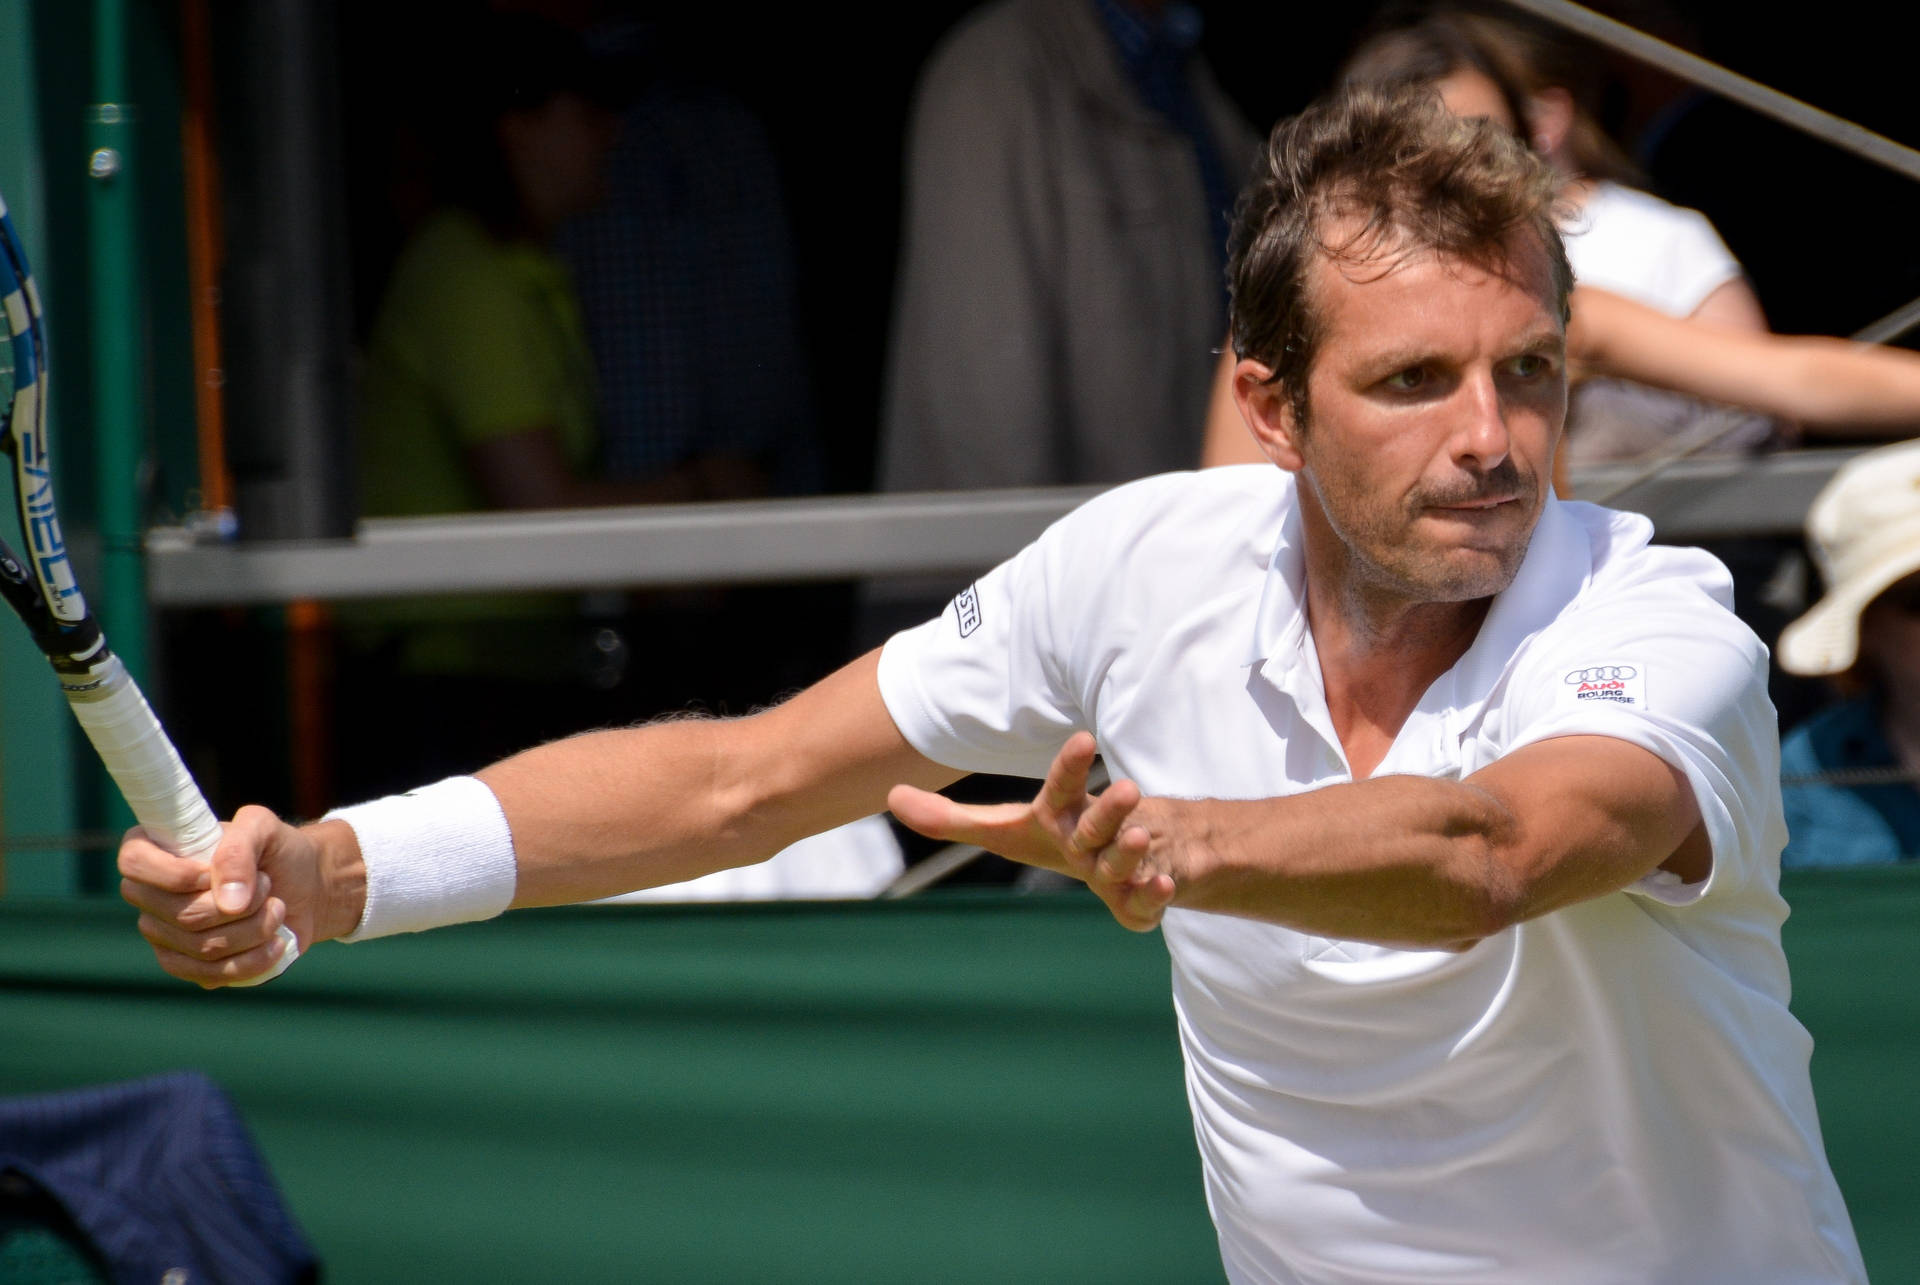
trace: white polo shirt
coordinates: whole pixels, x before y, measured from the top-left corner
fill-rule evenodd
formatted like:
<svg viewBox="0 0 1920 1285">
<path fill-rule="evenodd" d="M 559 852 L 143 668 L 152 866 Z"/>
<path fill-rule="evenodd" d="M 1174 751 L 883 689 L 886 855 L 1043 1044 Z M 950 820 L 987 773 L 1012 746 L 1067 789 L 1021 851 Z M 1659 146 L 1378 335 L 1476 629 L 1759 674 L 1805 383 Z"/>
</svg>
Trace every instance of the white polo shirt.
<svg viewBox="0 0 1920 1285">
<path fill-rule="evenodd" d="M 1702 552 L 1650 546 L 1646 520 L 1582 504 L 1549 503 L 1514 584 L 1495 601 L 1472 648 L 1420 700 L 1376 773 L 1459 778 L 1532 741 L 1574 733 L 1613 735 L 1657 752 L 1692 782 L 1713 843 L 1712 876 L 1690 887 L 1668 875 L 1523 923 L 1456 955 L 1325 939 L 1249 920 L 1175 908 L 1164 921 L 1197 1139 L 1227 1275 L 1239 1282 L 1714 1283 L 1865 1281 L 1858 1250 L 1821 1144 L 1808 1072 L 1811 1039 L 1788 1011 L 1776 862 L 1785 837 L 1764 648 L 1731 613 L 1726 572 Z M 968 590 L 939 618 L 889 641 L 879 667 L 882 696 L 904 735 L 925 755 L 959 769 L 1039 776 L 1074 729 L 1093 730 L 1113 772 L 1162 797 L 1262 798 L 1349 781 L 1303 611 L 1301 537 L 1292 477 L 1263 465 L 1152 477 L 1097 497 Z"/>
</svg>

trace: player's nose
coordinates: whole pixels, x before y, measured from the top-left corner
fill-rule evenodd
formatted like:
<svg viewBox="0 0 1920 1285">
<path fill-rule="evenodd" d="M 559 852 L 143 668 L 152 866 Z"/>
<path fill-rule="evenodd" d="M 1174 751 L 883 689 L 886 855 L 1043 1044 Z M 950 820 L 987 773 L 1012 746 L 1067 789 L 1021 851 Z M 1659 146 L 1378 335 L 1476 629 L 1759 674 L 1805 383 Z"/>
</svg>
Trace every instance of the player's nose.
<svg viewBox="0 0 1920 1285">
<path fill-rule="evenodd" d="M 1456 464 L 1482 471 L 1498 466 L 1511 453 L 1512 437 L 1496 382 L 1491 371 L 1482 371 L 1462 380 L 1457 401 L 1454 429 L 1449 445 L 1453 460 Z"/>
</svg>

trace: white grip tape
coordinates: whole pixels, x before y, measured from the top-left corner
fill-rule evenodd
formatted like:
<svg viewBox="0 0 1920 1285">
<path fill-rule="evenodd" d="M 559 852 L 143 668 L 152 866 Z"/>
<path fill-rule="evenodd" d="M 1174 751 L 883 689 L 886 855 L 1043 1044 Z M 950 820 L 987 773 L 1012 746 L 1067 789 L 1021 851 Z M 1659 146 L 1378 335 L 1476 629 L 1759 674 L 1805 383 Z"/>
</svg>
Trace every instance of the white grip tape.
<svg viewBox="0 0 1920 1285">
<path fill-rule="evenodd" d="M 218 821 L 138 687 L 117 656 L 108 659 L 105 679 L 91 689 L 65 693 L 79 722 L 143 829 L 162 846 L 185 857 L 205 858 L 212 853 L 222 834 Z M 283 923 L 277 931 L 286 946 L 276 963 L 266 972 L 233 985 L 255 986 L 283 973 L 300 953 L 296 936 Z"/>
</svg>

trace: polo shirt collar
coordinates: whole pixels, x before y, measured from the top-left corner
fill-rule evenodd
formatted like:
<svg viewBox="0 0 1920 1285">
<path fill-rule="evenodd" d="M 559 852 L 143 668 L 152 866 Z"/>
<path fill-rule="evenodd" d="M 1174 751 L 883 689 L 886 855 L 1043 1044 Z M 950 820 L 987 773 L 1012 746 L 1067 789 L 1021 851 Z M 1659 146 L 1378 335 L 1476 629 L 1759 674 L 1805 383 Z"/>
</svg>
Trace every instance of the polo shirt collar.
<svg viewBox="0 0 1920 1285">
<path fill-rule="evenodd" d="M 1521 566 L 1510 586 L 1496 597 L 1473 643 L 1449 671 L 1436 681 L 1420 702 L 1420 708 L 1451 708 L 1462 730 L 1470 723 L 1525 640 L 1556 618 L 1583 591 L 1592 574 L 1592 551 L 1584 529 L 1557 498 L 1549 495 Z M 1318 688 L 1317 658 L 1308 635 L 1305 605 L 1304 527 L 1298 502 L 1298 478 L 1288 475 L 1282 501 L 1285 507 L 1279 537 L 1267 570 L 1247 666 L 1263 663 L 1270 677 L 1291 686 L 1294 669 L 1312 662 L 1311 683 Z"/>
<path fill-rule="evenodd" d="M 1283 515 L 1276 547 L 1268 563 L 1263 590 L 1257 611 L 1251 650 L 1243 664 L 1251 666 L 1268 660 L 1280 664 L 1300 655 L 1306 630 L 1304 544 L 1304 529 L 1298 497 L 1299 480 L 1296 474 L 1283 471 L 1280 500 Z"/>
<path fill-rule="evenodd" d="M 1525 642 L 1559 616 L 1587 587 L 1593 572 L 1593 553 L 1586 531 L 1558 499 L 1550 494 L 1521 567 L 1508 589 L 1497 595 L 1473 643 L 1454 666 L 1435 683 L 1427 698 L 1443 697 L 1445 704 L 1464 714 L 1478 713 Z"/>
</svg>

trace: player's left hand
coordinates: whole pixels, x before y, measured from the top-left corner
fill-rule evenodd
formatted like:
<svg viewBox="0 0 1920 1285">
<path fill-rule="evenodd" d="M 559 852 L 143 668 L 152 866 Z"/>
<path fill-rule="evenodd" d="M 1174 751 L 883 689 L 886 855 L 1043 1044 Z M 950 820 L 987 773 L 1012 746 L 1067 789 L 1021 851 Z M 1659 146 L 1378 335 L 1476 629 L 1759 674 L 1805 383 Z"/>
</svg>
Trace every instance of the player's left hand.
<svg viewBox="0 0 1920 1285">
<path fill-rule="evenodd" d="M 1097 751 L 1092 735 L 1080 731 L 1060 749 L 1038 794 L 1027 804 L 967 805 L 912 786 L 898 785 L 888 795 L 889 808 L 911 830 L 942 841 L 970 843 L 1018 862 L 1059 872 L 1087 883 L 1125 928 L 1145 932 L 1156 927 L 1175 893 L 1174 879 L 1147 859 L 1151 838 L 1145 827 L 1129 823 L 1142 801 L 1136 784 L 1122 779 L 1097 796 L 1088 794 L 1088 776 Z"/>
</svg>

